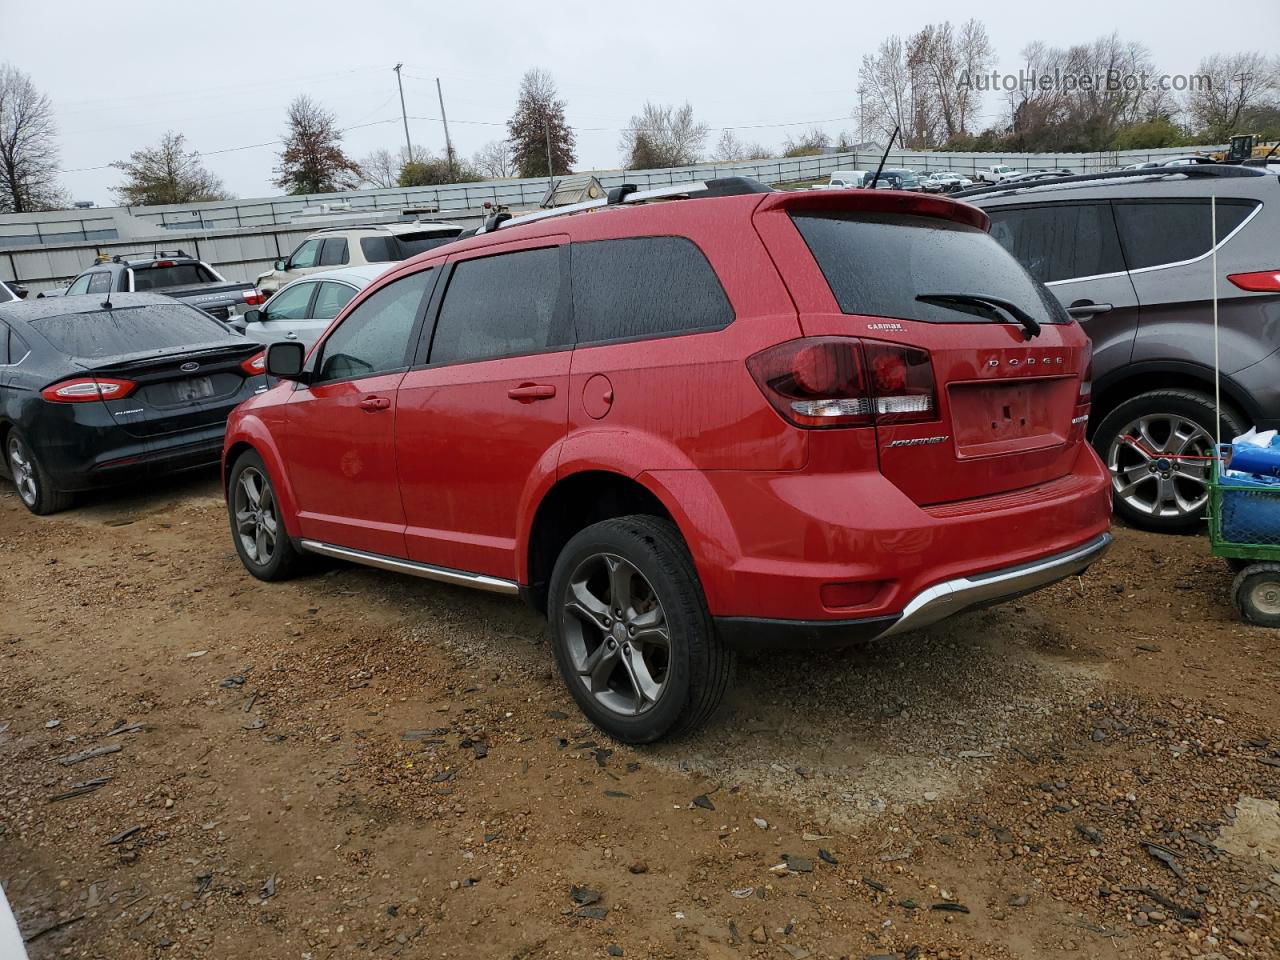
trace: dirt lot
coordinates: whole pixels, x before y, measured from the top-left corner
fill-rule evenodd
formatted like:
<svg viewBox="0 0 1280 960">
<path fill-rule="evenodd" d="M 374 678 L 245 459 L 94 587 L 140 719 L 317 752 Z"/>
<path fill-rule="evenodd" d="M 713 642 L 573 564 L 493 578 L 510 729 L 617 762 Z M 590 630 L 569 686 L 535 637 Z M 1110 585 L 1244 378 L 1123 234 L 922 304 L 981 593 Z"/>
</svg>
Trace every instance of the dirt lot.
<svg viewBox="0 0 1280 960">
<path fill-rule="evenodd" d="M 0 492 L 0 872 L 33 957 L 327 958 L 372 955 L 418 957 L 910 958 L 1280 956 L 1280 742 L 1277 634 L 1238 624 L 1228 603 L 1229 573 L 1198 538 L 1160 538 L 1120 529 L 1116 550 L 1082 580 L 912 636 L 846 654 L 748 660 L 726 708 L 700 737 L 648 750 L 620 747 L 587 727 L 552 672 L 542 623 L 515 602 L 383 573 L 340 567 L 284 585 L 264 585 L 246 575 L 232 552 L 215 477 L 195 476 L 158 495 L 102 497 L 55 518 L 31 518 L 6 486 Z"/>
</svg>

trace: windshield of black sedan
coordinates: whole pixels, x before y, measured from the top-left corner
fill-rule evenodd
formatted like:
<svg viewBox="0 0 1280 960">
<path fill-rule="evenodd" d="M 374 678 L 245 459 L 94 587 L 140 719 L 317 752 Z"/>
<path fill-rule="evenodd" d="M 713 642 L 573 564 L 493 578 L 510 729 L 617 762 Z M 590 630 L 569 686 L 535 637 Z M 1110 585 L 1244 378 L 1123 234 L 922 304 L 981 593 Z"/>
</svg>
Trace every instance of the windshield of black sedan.
<svg viewBox="0 0 1280 960">
<path fill-rule="evenodd" d="M 237 335 L 214 319 L 194 308 L 176 303 L 158 303 L 141 306 L 123 307 L 71 314 L 65 314 L 33 320 L 30 325 L 58 350 L 72 357 L 93 359 L 240 339 Z"/>
</svg>

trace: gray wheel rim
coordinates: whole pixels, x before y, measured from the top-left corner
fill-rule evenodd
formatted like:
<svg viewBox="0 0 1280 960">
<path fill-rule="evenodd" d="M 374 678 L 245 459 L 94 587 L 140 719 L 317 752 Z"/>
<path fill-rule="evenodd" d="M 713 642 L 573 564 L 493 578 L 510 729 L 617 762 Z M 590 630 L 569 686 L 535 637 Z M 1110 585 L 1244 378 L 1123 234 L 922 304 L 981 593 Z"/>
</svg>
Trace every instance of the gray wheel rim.
<svg viewBox="0 0 1280 960">
<path fill-rule="evenodd" d="M 16 437 L 11 437 L 8 443 L 11 472 L 17 492 L 22 501 L 29 506 L 34 506 L 38 497 L 38 490 L 34 464 L 31 456 Z"/>
<path fill-rule="evenodd" d="M 1202 426 L 1188 418 L 1170 414 L 1155 414 L 1138 418 L 1126 425 L 1111 443 L 1107 453 L 1107 463 L 1116 497 L 1137 512 L 1153 517 L 1174 518 L 1200 514 L 1208 501 L 1209 461 L 1176 459 L 1179 455 L 1210 456 L 1214 450 L 1214 440 Z M 1129 435 L 1142 445 L 1143 450 L 1122 440 Z"/>
<path fill-rule="evenodd" d="M 1280 579 L 1262 579 L 1252 585 L 1250 592 L 1250 599 L 1253 605 L 1259 612 L 1268 616 L 1280 616 Z"/>
<path fill-rule="evenodd" d="M 662 697 L 669 674 L 671 640 L 664 609 L 652 585 L 634 565 L 618 555 L 596 554 L 582 561 L 572 573 L 563 602 L 565 641 L 576 679 L 600 705 L 621 716 L 637 716 L 651 710 Z"/>
<path fill-rule="evenodd" d="M 237 480 L 233 503 L 237 534 L 246 556 L 256 564 L 262 566 L 270 562 L 276 548 L 278 525 L 278 517 L 272 489 L 264 474 L 255 467 L 248 467 L 241 472 Z"/>
</svg>

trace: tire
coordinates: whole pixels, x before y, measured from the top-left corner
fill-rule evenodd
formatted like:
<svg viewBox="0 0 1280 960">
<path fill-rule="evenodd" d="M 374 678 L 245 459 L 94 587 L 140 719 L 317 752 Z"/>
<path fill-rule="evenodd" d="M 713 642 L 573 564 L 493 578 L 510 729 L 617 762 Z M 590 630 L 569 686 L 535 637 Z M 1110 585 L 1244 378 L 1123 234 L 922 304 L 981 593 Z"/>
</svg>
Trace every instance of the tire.
<svg viewBox="0 0 1280 960">
<path fill-rule="evenodd" d="M 1236 608 L 1245 621 L 1260 626 L 1280 628 L 1280 563 L 1258 563 L 1243 569 L 1233 582 L 1233 597 Z"/>
<path fill-rule="evenodd" d="M 1144 392 L 1118 405 L 1103 418 L 1093 434 L 1093 445 L 1111 474 L 1114 510 L 1134 527 L 1159 532 L 1183 532 L 1193 530 L 1202 522 L 1207 502 L 1208 460 L 1179 461 L 1163 454 L 1183 453 L 1204 456 L 1213 454 L 1216 434 L 1213 396 L 1192 390 L 1166 389 Z M 1233 409 L 1223 406 L 1220 427 L 1223 439 L 1233 438 L 1245 429 L 1243 418 Z M 1130 434 L 1156 456 L 1148 456 L 1121 438 Z"/>
<path fill-rule="evenodd" d="M 1230 557 L 1224 559 L 1226 564 L 1232 573 L 1237 574 L 1246 569 L 1257 561 L 1247 559 Z"/>
<path fill-rule="evenodd" d="M 45 515 L 67 509 L 71 505 L 73 498 L 71 494 L 57 488 L 38 460 L 24 436 L 15 428 L 9 432 L 4 445 L 6 464 L 20 501 L 32 514 Z"/>
<path fill-rule="evenodd" d="M 731 683 L 737 659 L 714 629 L 694 565 L 679 532 L 671 523 L 651 516 L 636 515 L 602 521 L 579 532 L 566 545 L 556 560 L 550 583 L 548 606 L 552 649 L 564 682 L 584 713 L 599 728 L 621 742 L 639 744 L 685 733 L 703 724 L 718 707 Z M 623 616 L 616 617 L 618 597 L 625 598 Z"/>
<path fill-rule="evenodd" d="M 229 480 L 227 500 L 229 521 L 233 543 L 242 563 L 253 576 L 263 581 L 278 581 L 288 579 L 297 574 L 303 565 L 304 556 L 292 543 L 281 518 L 272 480 L 262 459 L 256 452 L 250 450 L 241 454 L 234 463 Z"/>
</svg>

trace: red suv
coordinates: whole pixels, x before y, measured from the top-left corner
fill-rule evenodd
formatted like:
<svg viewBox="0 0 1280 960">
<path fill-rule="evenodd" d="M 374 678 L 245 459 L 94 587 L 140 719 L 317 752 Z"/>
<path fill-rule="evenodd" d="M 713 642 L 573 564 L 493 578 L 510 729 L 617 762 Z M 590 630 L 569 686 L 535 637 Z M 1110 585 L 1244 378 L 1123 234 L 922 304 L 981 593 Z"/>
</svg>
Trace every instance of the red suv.
<svg viewBox="0 0 1280 960">
<path fill-rule="evenodd" d="M 1109 545 L 1109 478 L 1083 435 L 1089 411 L 1089 341 L 1054 298 L 987 234 L 988 216 L 964 202 L 892 191 L 775 192 L 751 181 L 729 179 L 648 192 L 617 188 L 604 200 L 502 222 L 397 266 L 351 301 L 306 358 L 299 343 L 273 343 L 266 360 L 277 385 L 239 406 L 228 424 L 223 465 L 234 544 L 249 572 L 266 581 L 286 577 L 311 553 L 524 598 L 549 616 L 555 659 L 572 694 L 590 719 L 619 740 L 643 743 L 700 724 L 721 702 L 742 645 L 810 646 L 898 634 L 959 611 L 1024 594 L 1087 568 Z"/>
</svg>

